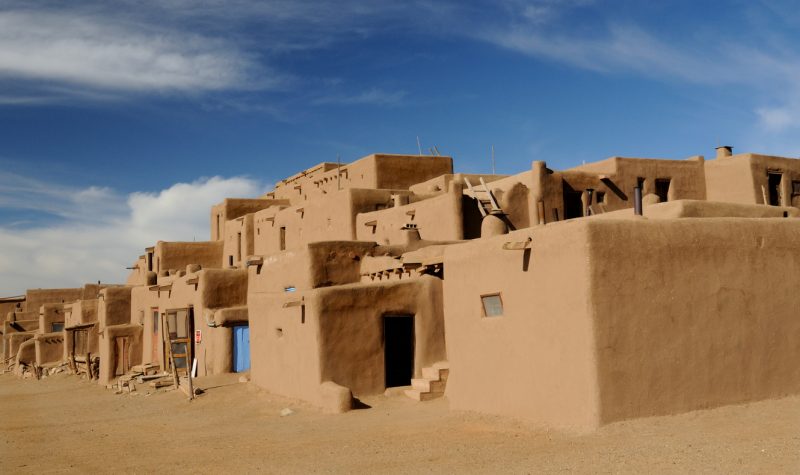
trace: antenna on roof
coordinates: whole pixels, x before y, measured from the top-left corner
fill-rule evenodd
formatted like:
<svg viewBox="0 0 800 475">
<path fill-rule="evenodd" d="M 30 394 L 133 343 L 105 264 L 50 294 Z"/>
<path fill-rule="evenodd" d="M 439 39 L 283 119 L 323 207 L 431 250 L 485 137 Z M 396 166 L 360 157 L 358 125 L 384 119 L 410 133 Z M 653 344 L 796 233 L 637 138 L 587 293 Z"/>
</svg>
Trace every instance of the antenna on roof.
<svg viewBox="0 0 800 475">
<path fill-rule="evenodd" d="M 495 146 L 491 145 L 491 155 L 492 171 L 492 175 L 495 175 L 495 156 L 494 147 Z"/>
<path fill-rule="evenodd" d="M 434 151 L 436 156 L 441 156 L 440 152 L 439 151 L 437 146 L 435 145 L 434 144 L 433 149 Z"/>
<path fill-rule="evenodd" d="M 418 147 L 419 154 L 421 157 L 422 153 L 421 145 L 420 141 L 419 136 L 416 136 L 417 143 Z"/>
<path fill-rule="evenodd" d="M 340 172 L 341 165 L 340 156 L 341 155 L 337 154 L 337 189 L 341 191 L 341 184 L 340 180 L 341 176 L 341 170 Z"/>
</svg>

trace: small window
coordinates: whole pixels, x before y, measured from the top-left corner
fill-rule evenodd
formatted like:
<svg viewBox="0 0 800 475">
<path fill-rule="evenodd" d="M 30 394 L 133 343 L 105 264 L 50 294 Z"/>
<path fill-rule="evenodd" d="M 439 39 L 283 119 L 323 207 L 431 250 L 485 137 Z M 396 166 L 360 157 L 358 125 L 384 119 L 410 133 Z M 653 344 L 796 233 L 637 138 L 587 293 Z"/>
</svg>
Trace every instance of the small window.
<svg viewBox="0 0 800 475">
<path fill-rule="evenodd" d="M 800 195 L 800 181 L 792 181 L 792 193 L 796 195 Z"/>
<path fill-rule="evenodd" d="M 278 248 L 282 251 L 286 249 L 286 227 L 280 227 L 279 238 L 279 242 L 280 248 Z"/>
<path fill-rule="evenodd" d="M 234 264 L 234 259 L 232 255 L 230 255 L 229 258 L 229 266 L 231 266 L 231 268 Z"/>
<path fill-rule="evenodd" d="M 503 315 L 503 305 L 502 300 L 500 294 L 493 294 L 489 295 L 485 295 L 481 297 L 483 312 L 483 317 L 494 317 Z"/>
<path fill-rule="evenodd" d="M 59 332 L 63 331 L 64 327 L 64 323 L 62 322 L 58 322 L 60 323 L 53 323 L 51 324 L 52 332 Z"/>
<path fill-rule="evenodd" d="M 599 204 L 605 204 L 606 202 L 606 194 L 605 192 L 597 191 L 596 194 L 596 203 Z"/>
<path fill-rule="evenodd" d="M 296 291 L 296 287 L 294 286 L 288 286 L 284 288 L 285 293 L 286 292 L 294 292 Z"/>
</svg>

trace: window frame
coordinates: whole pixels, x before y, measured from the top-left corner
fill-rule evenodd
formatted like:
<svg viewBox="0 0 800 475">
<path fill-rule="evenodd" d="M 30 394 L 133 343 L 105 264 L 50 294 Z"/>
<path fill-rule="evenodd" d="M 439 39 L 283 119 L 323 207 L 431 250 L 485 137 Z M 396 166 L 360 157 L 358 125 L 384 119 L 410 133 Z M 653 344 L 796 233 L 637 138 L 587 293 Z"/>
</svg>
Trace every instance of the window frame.
<svg viewBox="0 0 800 475">
<path fill-rule="evenodd" d="M 493 293 L 480 294 L 481 314 L 482 318 L 493 318 L 505 316 L 504 302 L 502 296 L 502 292 L 493 292 Z M 501 313 L 492 315 L 487 315 L 485 301 L 484 299 L 489 297 L 497 297 L 499 300 Z"/>
</svg>

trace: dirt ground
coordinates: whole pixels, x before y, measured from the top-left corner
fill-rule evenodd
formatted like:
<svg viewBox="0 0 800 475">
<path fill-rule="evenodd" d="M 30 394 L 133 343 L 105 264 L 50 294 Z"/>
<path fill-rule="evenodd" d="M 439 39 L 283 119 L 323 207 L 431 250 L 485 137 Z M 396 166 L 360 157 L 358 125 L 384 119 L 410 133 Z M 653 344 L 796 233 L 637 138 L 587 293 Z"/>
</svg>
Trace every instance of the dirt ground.
<svg viewBox="0 0 800 475">
<path fill-rule="evenodd" d="M 157 392 L 140 387 L 137 395 L 119 394 L 73 376 L 55 375 L 41 381 L 19 379 L 3 374 L 0 378 L 0 473 L 122 472 L 267 473 L 398 473 L 436 472 L 467 473 L 800 473 L 800 396 L 672 416 L 650 418 L 612 424 L 591 435 L 573 435 L 544 431 L 517 420 L 449 410 L 446 398 L 418 404 L 402 395 L 365 398 L 366 408 L 339 415 L 326 415 L 306 405 L 258 390 L 250 383 L 239 383 L 236 375 L 204 379 L 197 384 L 207 392 L 190 403 L 181 391 Z M 280 416 L 283 408 L 291 408 L 293 414 Z"/>
</svg>

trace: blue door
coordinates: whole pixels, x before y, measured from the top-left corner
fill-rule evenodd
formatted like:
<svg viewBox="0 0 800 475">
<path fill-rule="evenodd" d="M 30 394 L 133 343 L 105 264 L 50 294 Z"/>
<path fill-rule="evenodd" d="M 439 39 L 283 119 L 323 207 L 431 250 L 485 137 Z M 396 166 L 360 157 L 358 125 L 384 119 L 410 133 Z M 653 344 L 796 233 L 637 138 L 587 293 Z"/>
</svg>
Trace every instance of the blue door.
<svg viewBox="0 0 800 475">
<path fill-rule="evenodd" d="M 233 326 L 233 372 L 239 372 L 248 371 L 250 367 L 249 328 L 249 326 Z"/>
</svg>

